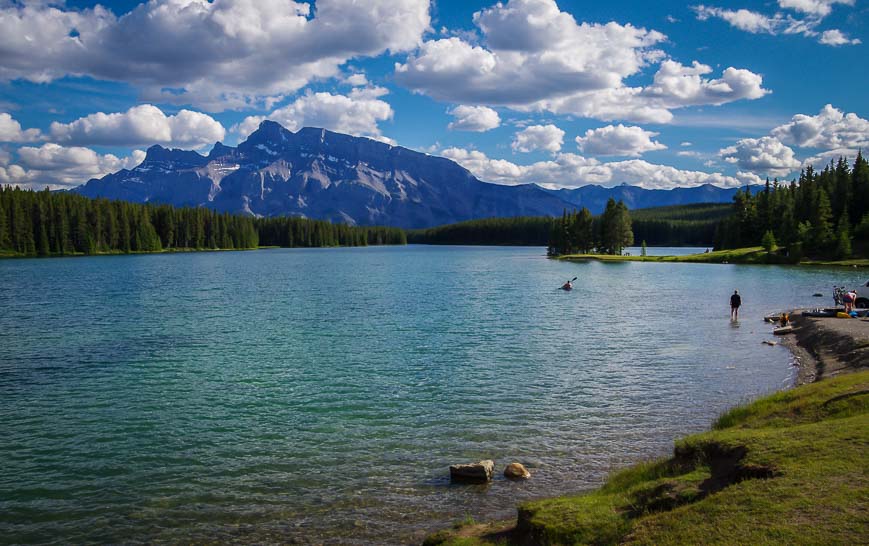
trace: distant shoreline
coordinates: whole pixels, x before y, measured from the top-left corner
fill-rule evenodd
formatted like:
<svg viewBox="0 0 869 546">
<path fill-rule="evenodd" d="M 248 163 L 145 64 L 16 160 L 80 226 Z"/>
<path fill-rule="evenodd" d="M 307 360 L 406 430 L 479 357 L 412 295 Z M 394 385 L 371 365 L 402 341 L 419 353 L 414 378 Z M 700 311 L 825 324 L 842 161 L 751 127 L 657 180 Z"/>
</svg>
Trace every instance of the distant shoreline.
<svg viewBox="0 0 869 546">
<path fill-rule="evenodd" d="M 740 249 L 712 251 L 703 253 L 675 256 L 636 256 L 593 254 L 576 254 L 560 256 L 556 258 L 564 261 L 581 262 L 593 260 L 603 262 L 665 262 L 732 264 L 772 265 L 860 267 L 869 267 L 869 259 L 863 258 L 844 260 L 805 260 L 794 262 L 781 255 L 767 252 L 760 247 L 749 247 Z"/>
</svg>

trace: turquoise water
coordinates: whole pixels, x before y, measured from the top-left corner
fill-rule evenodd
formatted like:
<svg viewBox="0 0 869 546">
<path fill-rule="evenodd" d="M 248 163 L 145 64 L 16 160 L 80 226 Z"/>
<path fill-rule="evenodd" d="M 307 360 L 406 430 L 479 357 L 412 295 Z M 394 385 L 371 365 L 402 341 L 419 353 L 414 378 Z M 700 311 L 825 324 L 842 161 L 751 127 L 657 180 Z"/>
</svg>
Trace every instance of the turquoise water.
<svg viewBox="0 0 869 546">
<path fill-rule="evenodd" d="M 826 305 L 832 284 L 865 284 L 864 274 L 846 270 L 698 264 L 614 263 L 562 263 L 545 259 L 541 248 L 404 247 L 398 248 L 324 249 L 0 261 L 0 543 L 283 542 L 291 540 L 348 544 L 386 544 L 418 541 L 422 533 L 466 517 L 510 517 L 517 501 L 595 486 L 613 468 L 670 451 L 674 437 L 706 428 L 718 413 L 737 402 L 787 386 L 794 375 L 786 349 L 761 345 L 771 330 L 759 317 L 790 305 Z M 522 461 L 534 474 L 528 483 L 511 483 L 500 478 L 488 486 L 449 486 L 449 463 L 495 458 L 499 472 L 509 461 Z M 729 322 L 728 296 L 737 287 L 745 298 L 739 325 Z M 579 277 L 572 293 L 555 289 L 573 275 Z"/>
</svg>

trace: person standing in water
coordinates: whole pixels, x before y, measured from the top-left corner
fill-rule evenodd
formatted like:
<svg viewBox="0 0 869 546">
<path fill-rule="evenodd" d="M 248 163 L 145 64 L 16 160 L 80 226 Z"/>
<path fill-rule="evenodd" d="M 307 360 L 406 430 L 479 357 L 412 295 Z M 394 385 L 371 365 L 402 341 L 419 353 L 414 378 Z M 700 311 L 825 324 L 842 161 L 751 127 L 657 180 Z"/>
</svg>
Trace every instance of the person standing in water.
<svg viewBox="0 0 869 546">
<path fill-rule="evenodd" d="M 734 290 L 734 292 L 730 299 L 731 309 L 731 320 L 738 320 L 738 311 L 741 304 L 741 297 L 738 293 L 738 290 Z"/>
</svg>

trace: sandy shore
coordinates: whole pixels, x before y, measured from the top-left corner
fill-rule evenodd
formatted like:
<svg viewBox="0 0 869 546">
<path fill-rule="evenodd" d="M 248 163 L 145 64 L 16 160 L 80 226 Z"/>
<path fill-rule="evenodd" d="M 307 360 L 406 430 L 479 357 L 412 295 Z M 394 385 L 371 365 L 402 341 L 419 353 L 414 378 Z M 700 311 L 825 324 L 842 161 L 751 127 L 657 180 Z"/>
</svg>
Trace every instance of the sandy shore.
<svg viewBox="0 0 869 546">
<path fill-rule="evenodd" d="M 792 322 L 796 332 L 792 335 L 782 336 L 781 343 L 793 352 L 798 371 L 796 382 L 797 386 L 862 369 L 869 368 L 869 319 L 850 319 L 803 317 L 800 310 L 791 311 Z"/>
</svg>

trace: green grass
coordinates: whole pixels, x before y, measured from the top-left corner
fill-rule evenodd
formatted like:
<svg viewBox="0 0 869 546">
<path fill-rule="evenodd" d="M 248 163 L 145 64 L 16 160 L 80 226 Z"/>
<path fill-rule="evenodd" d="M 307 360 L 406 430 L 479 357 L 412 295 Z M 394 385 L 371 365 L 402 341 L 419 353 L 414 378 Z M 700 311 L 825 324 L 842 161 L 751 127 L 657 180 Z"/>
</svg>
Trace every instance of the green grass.
<svg viewBox="0 0 869 546">
<path fill-rule="evenodd" d="M 869 475 L 866 471 L 869 442 L 869 370 L 827 380 L 768 396 L 748 405 L 732 409 L 721 416 L 710 431 L 676 441 L 673 457 L 630 467 L 611 476 L 601 488 L 585 494 L 528 502 L 520 505 L 518 523 L 512 531 L 463 530 L 460 535 L 447 531 L 432 536 L 427 544 L 474 545 L 503 543 L 566 544 L 864 544 L 869 534 Z"/>
<path fill-rule="evenodd" d="M 768 253 L 761 247 L 748 247 L 738 249 L 714 251 L 710 252 L 677 256 L 627 256 L 592 254 L 579 254 L 562 256 L 557 259 L 569 261 L 580 261 L 595 260 L 605 262 L 622 262 L 627 261 L 650 262 L 720 263 L 749 264 L 794 264 L 788 257 L 775 253 Z M 831 260 L 802 260 L 799 265 L 846 266 L 869 267 L 869 259 L 856 259 L 835 261 Z"/>
</svg>

